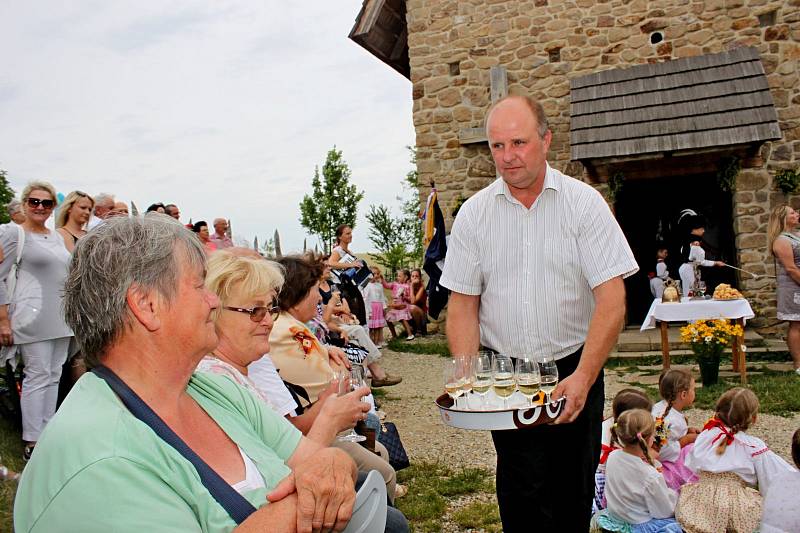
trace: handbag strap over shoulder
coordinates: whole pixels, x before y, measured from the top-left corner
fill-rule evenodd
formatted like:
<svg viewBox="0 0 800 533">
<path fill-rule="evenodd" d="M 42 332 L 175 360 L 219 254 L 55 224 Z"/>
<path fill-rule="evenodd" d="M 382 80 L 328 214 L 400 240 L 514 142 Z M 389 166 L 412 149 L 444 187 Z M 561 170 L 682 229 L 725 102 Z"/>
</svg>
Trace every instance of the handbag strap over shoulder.
<svg viewBox="0 0 800 533">
<path fill-rule="evenodd" d="M 232 487 L 201 458 L 117 375 L 111 370 L 103 365 L 92 368 L 93 373 L 104 380 L 118 396 L 122 402 L 134 416 L 147 425 L 163 440 L 176 450 L 194 466 L 200 477 L 202 484 L 206 487 L 213 497 L 228 513 L 236 523 L 240 524 L 257 509 Z"/>
<path fill-rule="evenodd" d="M 17 282 L 19 266 L 21 262 L 26 238 L 25 232 L 21 225 L 16 225 L 17 235 L 17 244 L 15 260 L 11 268 L 6 282 L 8 297 L 13 303 L 15 290 Z"/>
</svg>

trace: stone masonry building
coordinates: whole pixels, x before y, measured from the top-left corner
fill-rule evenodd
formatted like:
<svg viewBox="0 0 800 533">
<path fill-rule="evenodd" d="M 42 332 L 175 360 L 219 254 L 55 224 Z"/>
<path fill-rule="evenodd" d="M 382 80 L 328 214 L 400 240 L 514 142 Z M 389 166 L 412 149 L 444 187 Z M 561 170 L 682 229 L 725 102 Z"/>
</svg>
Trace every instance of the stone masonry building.
<svg viewBox="0 0 800 533">
<path fill-rule="evenodd" d="M 450 227 L 453 207 L 495 179 L 495 171 L 482 127 L 485 114 L 493 100 L 505 94 L 527 94 L 541 100 L 554 135 L 548 159 L 559 170 L 597 186 L 609 201 L 633 247 L 644 274 L 628 283 L 628 292 L 644 295 L 629 298 L 629 322 L 640 322 L 642 309 L 648 300 L 645 273 L 655 268 L 654 241 L 675 239 L 678 212 L 688 207 L 707 217 L 709 238 L 724 261 L 757 274 L 774 274 L 773 260 L 767 249 L 766 230 L 770 208 L 787 201 L 800 208 L 800 197 L 781 193 L 774 180 L 780 170 L 797 170 L 800 163 L 800 0 L 451 0 L 365 0 L 350 37 L 410 80 L 421 195 L 425 196 L 434 182 Z M 730 281 L 741 288 L 757 312 L 757 326 L 775 323 L 774 279 L 735 275 L 730 269 Z"/>
</svg>

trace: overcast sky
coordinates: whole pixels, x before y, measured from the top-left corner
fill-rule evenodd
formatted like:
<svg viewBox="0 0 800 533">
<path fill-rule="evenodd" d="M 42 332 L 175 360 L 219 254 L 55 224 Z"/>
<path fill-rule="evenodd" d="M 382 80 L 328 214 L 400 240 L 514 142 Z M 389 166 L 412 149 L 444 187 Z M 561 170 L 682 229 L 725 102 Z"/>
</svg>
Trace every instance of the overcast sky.
<svg viewBox="0 0 800 533">
<path fill-rule="evenodd" d="M 75 188 L 91 193 L 110 192 L 144 210 L 151 202 L 178 203 L 184 221 L 230 217 L 235 236 L 262 239 L 280 230 L 284 251 L 301 249 L 305 232 L 299 223 L 299 201 L 309 191 L 315 165 L 323 165 L 327 151 L 335 144 L 351 167 L 353 182 L 364 192 L 353 249 L 371 249 L 363 216 L 372 202 L 397 206 L 403 176 L 412 168 L 405 145 L 414 145 L 410 82 L 347 38 L 362 0 L 129 2 L 104 0 L 75 2 L 2 2 L 0 8 L 0 163 L 18 194 L 30 179 L 48 179 L 64 195 Z"/>
</svg>

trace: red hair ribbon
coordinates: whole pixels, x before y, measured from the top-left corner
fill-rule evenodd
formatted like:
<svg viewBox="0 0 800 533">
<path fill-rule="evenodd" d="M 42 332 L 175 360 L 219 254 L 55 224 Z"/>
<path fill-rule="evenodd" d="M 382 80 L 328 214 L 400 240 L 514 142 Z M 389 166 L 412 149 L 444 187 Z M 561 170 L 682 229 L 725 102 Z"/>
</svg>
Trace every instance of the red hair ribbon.
<svg viewBox="0 0 800 533">
<path fill-rule="evenodd" d="M 600 459 L 600 464 L 605 464 L 607 460 L 610 453 L 618 448 L 615 446 L 610 446 L 605 444 L 601 444 L 601 449 L 602 451 Z"/>
<path fill-rule="evenodd" d="M 720 428 L 721 433 L 713 439 L 712 444 L 715 444 L 724 434 L 726 439 L 726 445 L 730 445 L 734 440 L 734 435 L 720 419 L 713 417 L 704 425 L 703 430 L 707 430 L 715 428 Z"/>
</svg>

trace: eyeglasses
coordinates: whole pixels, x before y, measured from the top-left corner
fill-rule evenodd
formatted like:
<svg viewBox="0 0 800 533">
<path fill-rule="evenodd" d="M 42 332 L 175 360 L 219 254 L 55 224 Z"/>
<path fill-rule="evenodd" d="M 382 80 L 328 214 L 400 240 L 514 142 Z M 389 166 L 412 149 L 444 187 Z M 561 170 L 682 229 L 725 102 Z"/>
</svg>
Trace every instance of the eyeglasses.
<svg viewBox="0 0 800 533">
<path fill-rule="evenodd" d="M 278 305 L 273 304 L 271 307 L 259 306 L 251 308 L 243 308 L 228 306 L 222 307 L 227 310 L 244 313 L 250 316 L 251 321 L 258 323 L 264 320 L 265 316 L 269 313 L 273 321 L 277 320 L 281 310 Z"/>
<path fill-rule="evenodd" d="M 30 197 L 26 199 L 28 206 L 35 208 L 40 206 L 46 209 L 52 209 L 55 204 L 54 200 L 50 199 L 44 199 L 32 198 Z"/>
</svg>

